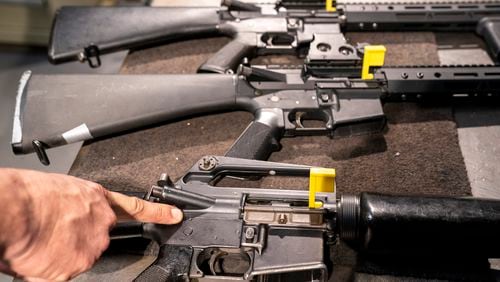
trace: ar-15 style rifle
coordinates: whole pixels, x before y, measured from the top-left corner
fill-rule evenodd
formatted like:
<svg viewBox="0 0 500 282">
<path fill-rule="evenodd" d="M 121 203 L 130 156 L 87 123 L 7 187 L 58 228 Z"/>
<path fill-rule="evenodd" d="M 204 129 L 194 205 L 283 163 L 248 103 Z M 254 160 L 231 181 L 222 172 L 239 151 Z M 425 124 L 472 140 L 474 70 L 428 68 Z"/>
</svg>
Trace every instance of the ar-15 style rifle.
<svg viewBox="0 0 500 282">
<path fill-rule="evenodd" d="M 445 253 L 447 257 L 471 257 L 481 259 L 500 256 L 500 201 L 483 199 L 421 196 L 400 196 L 365 193 L 358 195 L 335 195 L 334 170 L 306 166 L 222 157 L 206 156 L 195 165 L 175 184 L 166 175 L 148 192 L 147 199 L 176 205 L 184 209 L 184 219 L 181 224 L 173 226 L 146 224 L 125 224 L 111 233 L 116 238 L 143 236 L 157 242 L 160 246 L 159 255 L 155 262 L 137 277 L 136 281 L 188 281 L 195 278 L 199 281 L 224 281 L 228 279 L 240 281 L 326 281 L 332 270 L 329 258 L 329 246 L 341 239 L 365 254 L 390 255 L 403 254 L 413 257 L 438 256 Z M 254 188 L 217 187 L 216 183 L 224 177 L 258 177 L 275 175 L 310 177 L 310 191 Z"/>
<path fill-rule="evenodd" d="M 329 0 L 325 8 L 320 9 L 314 4 L 298 5 L 293 1 L 275 1 L 274 5 L 256 5 L 233 0 L 223 0 L 220 6 L 212 7 L 65 7 L 56 14 L 49 46 L 49 59 L 53 64 L 71 60 L 87 61 L 92 68 L 100 65 L 100 54 L 139 47 L 162 42 L 196 37 L 223 36 L 229 37 L 233 39 L 199 68 L 199 72 L 233 73 L 245 57 L 249 59 L 257 55 L 268 54 L 308 54 L 307 61 L 321 64 L 325 62 L 330 63 L 335 60 L 335 66 L 344 67 L 359 64 L 360 59 L 356 55 L 356 48 L 346 43 L 342 33 L 356 31 L 474 31 L 485 39 L 494 60 L 498 61 L 500 54 L 500 4 L 489 2 L 422 4 L 383 4 L 377 3 L 339 4 L 335 5 Z"/>
<path fill-rule="evenodd" d="M 48 160 L 45 149 L 131 130 L 190 115 L 221 111 L 244 110 L 254 114 L 255 118 L 229 150 L 225 156 L 264 160 L 274 151 L 279 149 L 280 138 L 301 135 L 325 135 L 333 137 L 347 136 L 378 132 L 384 128 L 385 120 L 381 102 L 426 100 L 454 98 L 458 99 L 495 98 L 500 92 L 500 67 L 494 66 L 459 67 L 371 67 L 373 79 L 352 78 L 340 75 L 336 69 L 310 67 L 306 65 L 302 68 L 265 68 L 241 66 L 237 74 L 147 75 L 31 75 L 30 71 L 23 74 L 18 92 L 12 137 L 12 145 L 15 153 L 28 153 L 36 151 L 41 161 L 48 165 Z M 365 47 L 365 51 L 380 51 L 380 48 Z"/>
</svg>

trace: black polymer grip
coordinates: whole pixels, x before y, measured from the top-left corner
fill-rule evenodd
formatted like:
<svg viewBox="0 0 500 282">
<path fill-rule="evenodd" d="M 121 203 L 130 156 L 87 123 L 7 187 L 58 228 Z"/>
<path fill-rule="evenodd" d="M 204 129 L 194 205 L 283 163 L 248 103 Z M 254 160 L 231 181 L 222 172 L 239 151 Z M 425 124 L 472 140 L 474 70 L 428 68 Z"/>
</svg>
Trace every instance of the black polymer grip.
<svg viewBox="0 0 500 282">
<path fill-rule="evenodd" d="M 236 81 L 232 75 L 207 74 L 205 75 L 34 75 L 27 80 L 26 86 L 17 92 L 21 97 L 15 112 L 20 112 L 20 128 L 14 125 L 12 145 L 16 154 L 33 152 L 32 140 L 38 140 L 44 144 L 45 148 L 49 148 L 95 138 L 152 125 L 172 119 L 196 114 L 236 109 Z"/>
<path fill-rule="evenodd" d="M 397 196 L 368 193 L 362 193 L 359 199 L 358 222 L 354 232 L 357 236 L 357 245 L 366 252 L 377 254 L 390 254 L 394 253 L 418 255 L 443 254 L 455 256 L 472 255 L 491 257 L 500 257 L 500 245 L 498 241 L 500 237 L 500 201 L 472 198 L 417 197 L 413 196 Z"/>
<path fill-rule="evenodd" d="M 200 67 L 197 72 L 229 73 L 228 72 L 232 73 L 242 61 L 242 58 L 252 56 L 255 51 L 256 46 L 249 45 L 236 39 L 233 39 L 214 55 L 202 65 Z"/>
<path fill-rule="evenodd" d="M 165 41 L 194 36 L 200 34 L 207 36 L 217 33 L 217 26 L 219 22 L 218 8 L 214 7 L 206 8 L 188 8 L 134 7 L 63 7 L 57 13 L 53 23 L 48 55 L 51 62 L 56 63 L 78 59 L 78 55 L 91 45 L 96 46 L 101 54 L 113 52 Z"/>
<path fill-rule="evenodd" d="M 279 128 L 275 128 L 266 124 L 261 123 L 257 121 L 253 121 L 239 137 L 225 155 L 227 157 L 261 160 L 267 160 L 272 152 L 279 150 L 280 146 L 279 142 L 281 138 L 281 133 Z"/>
<path fill-rule="evenodd" d="M 488 47 L 491 54 L 498 63 L 500 59 L 500 17 L 488 17 L 481 20 L 478 24 L 477 29 L 477 33 L 483 37 Z"/>
<path fill-rule="evenodd" d="M 152 281 L 167 282 L 180 282 L 189 281 L 188 275 L 193 251 L 192 247 L 188 246 L 161 245 L 158 256 L 154 263 L 144 270 L 134 281 L 137 282 L 148 282 Z"/>
</svg>

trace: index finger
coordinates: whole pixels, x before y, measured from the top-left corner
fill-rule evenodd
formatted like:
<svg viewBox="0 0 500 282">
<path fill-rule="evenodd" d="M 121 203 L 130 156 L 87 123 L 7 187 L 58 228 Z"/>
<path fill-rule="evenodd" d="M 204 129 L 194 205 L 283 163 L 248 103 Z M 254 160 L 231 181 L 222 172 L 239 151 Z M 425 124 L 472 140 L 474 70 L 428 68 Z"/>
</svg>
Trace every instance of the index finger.
<svg viewBox="0 0 500 282">
<path fill-rule="evenodd" d="M 150 202 L 134 197 L 127 196 L 117 192 L 107 191 L 106 197 L 112 208 L 119 220 L 128 219 L 133 219 L 138 221 L 162 224 L 175 224 L 180 222 L 183 217 L 182 211 L 176 207 L 170 205 Z"/>
</svg>

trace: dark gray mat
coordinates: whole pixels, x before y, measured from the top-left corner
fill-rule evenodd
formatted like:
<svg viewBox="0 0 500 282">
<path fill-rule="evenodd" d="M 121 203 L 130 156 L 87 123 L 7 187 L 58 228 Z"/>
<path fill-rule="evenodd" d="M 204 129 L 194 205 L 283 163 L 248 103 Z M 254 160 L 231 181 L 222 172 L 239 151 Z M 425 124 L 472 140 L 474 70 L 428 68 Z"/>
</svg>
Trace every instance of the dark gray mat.
<svg viewBox="0 0 500 282">
<path fill-rule="evenodd" d="M 456 129 L 450 108 L 424 107 L 413 104 L 389 104 L 384 107 L 389 119 L 389 129 L 382 135 L 332 140 L 326 137 L 300 137 L 282 140 L 283 150 L 272 155 L 270 160 L 333 167 L 338 170 L 338 189 L 343 192 L 373 191 L 457 195 L 469 194 L 470 190 L 457 139 Z M 251 115 L 239 112 L 193 118 L 100 141 L 84 146 L 72 169 L 71 174 L 97 181 L 112 189 L 146 189 L 155 181 L 159 174 L 166 171 L 175 178 L 179 177 L 201 156 L 209 154 L 223 154 L 251 120 Z M 223 38 L 216 38 L 183 42 L 135 52 L 129 55 L 122 69 L 122 73 L 194 73 L 199 65 L 228 40 Z M 373 44 L 385 44 L 388 49 L 386 65 L 422 64 L 439 64 L 433 33 L 386 33 L 382 34 L 352 33 L 347 36 L 354 42 L 369 42 Z M 300 62 L 289 57 L 268 56 L 259 59 L 256 63 L 295 63 Z M 287 186 L 286 179 L 271 182 L 273 186 Z"/>
</svg>

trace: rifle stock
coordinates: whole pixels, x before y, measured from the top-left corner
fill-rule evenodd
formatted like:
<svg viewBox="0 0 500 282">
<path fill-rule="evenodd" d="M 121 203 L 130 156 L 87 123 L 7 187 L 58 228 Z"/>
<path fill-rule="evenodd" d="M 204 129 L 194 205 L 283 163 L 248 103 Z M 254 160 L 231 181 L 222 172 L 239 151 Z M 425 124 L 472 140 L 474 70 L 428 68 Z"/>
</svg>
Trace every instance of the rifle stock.
<svg viewBox="0 0 500 282">
<path fill-rule="evenodd" d="M 228 110 L 237 108 L 235 78 L 231 75 L 206 74 L 197 76 L 185 75 L 164 76 L 160 75 L 41 75 L 25 76 L 18 92 L 18 101 L 15 112 L 21 113 L 14 118 L 13 146 L 15 153 L 29 153 L 34 151 L 32 140 L 38 140 L 47 148 L 88 140 L 146 126 L 181 117 L 197 114 Z"/>
<path fill-rule="evenodd" d="M 53 23 L 48 55 L 51 63 L 59 63 L 72 60 L 89 60 L 99 54 L 104 54 L 159 42 L 189 37 L 202 34 L 206 36 L 216 34 L 219 21 L 218 8 L 212 7 L 191 9 L 187 8 L 163 8 L 141 7 L 63 7 L 58 12 Z M 97 50 L 97 54 L 91 52 Z"/>
</svg>

